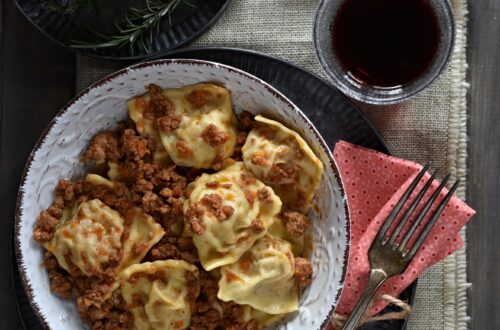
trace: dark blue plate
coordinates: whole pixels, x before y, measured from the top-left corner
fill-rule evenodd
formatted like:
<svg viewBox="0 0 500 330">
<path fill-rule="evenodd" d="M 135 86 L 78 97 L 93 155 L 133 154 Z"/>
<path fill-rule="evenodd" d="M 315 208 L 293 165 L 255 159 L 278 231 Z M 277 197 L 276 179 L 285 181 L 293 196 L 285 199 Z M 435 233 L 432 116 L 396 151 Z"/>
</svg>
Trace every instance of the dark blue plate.
<svg viewBox="0 0 500 330">
<path fill-rule="evenodd" d="M 381 136 L 359 109 L 354 106 L 349 100 L 334 87 L 321 78 L 286 61 L 252 51 L 227 48 L 194 48 L 178 50 L 155 58 L 183 58 L 207 60 L 221 63 L 241 69 L 262 79 L 283 93 L 303 111 L 315 125 L 331 149 L 337 141 L 343 140 L 390 154 L 389 150 Z M 42 328 L 32 310 L 21 285 L 14 255 L 12 256 L 13 268 L 13 284 L 17 299 L 19 313 L 24 323 L 26 329 L 35 330 Z M 367 330 L 396 330 L 405 329 L 407 320 L 400 320 L 396 321 L 380 321 L 366 324 L 360 329 Z M 401 294 L 400 298 L 412 304 L 416 288 L 416 281 Z M 388 306 L 387 311 L 393 310 Z"/>
<path fill-rule="evenodd" d="M 161 54 L 188 43 L 209 29 L 217 20 L 227 7 L 229 0 L 188 0 L 180 4 L 170 18 L 163 18 L 158 29 L 153 29 L 151 42 L 146 42 L 147 51 L 140 42 L 135 43 L 133 47 L 90 49 L 77 49 L 70 46 L 74 44 L 73 40 L 88 40 L 89 29 L 103 34 L 112 34 L 117 30 L 113 22 L 123 22 L 128 7 L 140 8 L 144 7 L 144 0 L 114 0 L 98 1 L 96 10 L 82 9 L 71 15 L 66 15 L 55 12 L 48 12 L 41 3 L 48 0 L 14 0 L 18 7 L 31 23 L 43 33 L 61 45 L 85 55 L 106 59 L 125 60 L 136 60 L 155 55 Z M 53 1 L 64 1 L 62 0 L 49 0 Z"/>
</svg>

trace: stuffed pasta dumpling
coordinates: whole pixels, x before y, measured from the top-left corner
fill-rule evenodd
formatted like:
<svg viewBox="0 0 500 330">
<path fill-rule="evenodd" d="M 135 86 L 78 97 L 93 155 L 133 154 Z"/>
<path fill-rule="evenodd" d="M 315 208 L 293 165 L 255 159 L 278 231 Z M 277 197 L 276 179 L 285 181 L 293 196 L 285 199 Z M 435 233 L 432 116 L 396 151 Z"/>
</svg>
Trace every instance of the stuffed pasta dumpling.
<svg viewBox="0 0 500 330">
<path fill-rule="evenodd" d="M 293 209 L 305 213 L 308 209 L 321 180 L 323 169 L 322 163 L 301 136 L 280 123 L 259 115 L 255 117 L 256 125 L 250 132 L 242 149 L 245 167 L 259 179 L 273 188 L 284 204 Z"/>
<path fill-rule="evenodd" d="M 292 312 L 298 310 L 298 290 L 294 276 L 295 270 L 295 262 L 290 243 L 280 238 L 267 235 L 257 241 L 252 248 L 241 257 L 239 261 L 221 268 L 221 278 L 219 282 L 218 298 L 224 301 L 234 301 L 239 304 L 246 304 L 258 310 L 268 314 L 280 314 Z"/>
<path fill-rule="evenodd" d="M 244 253 L 252 246 L 257 239 L 264 236 L 272 222 L 274 216 L 278 214 L 281 208 L 281 201 L 274 193 L 272 189 L 266 186 L 245 170 L 242 163 L 236 163 L 214 174 L 204 174 L 187 187 L 189 196 L 184 205 L 184 210 L 186 226 L 198 251 L 201 263 L 206 270 L 211 270 L 217 267 L 235 262 Z"/>
<path fill-rule="evenodd" d="M 124 270 L 121 277 L 121 290 L 123 298 L 134 317 L 135 330 L 156 330 L 185 329 L 189 327 L 192 313 L 190 305 L 195 301 L 200 289 L 198 268 L 182 260 L 171 260 L 149 262 L 133 265 Z"/>
</svg>

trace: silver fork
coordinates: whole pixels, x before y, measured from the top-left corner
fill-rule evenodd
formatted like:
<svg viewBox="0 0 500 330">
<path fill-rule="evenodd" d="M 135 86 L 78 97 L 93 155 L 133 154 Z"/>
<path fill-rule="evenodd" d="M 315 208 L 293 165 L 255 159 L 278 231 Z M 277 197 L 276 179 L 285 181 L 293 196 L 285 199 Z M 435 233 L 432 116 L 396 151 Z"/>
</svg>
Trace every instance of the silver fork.
<svg viewBox="0 0 500 330">
<path fill-rule="evenodd" d="M 400 243 L 396 243 L 396 239 L 425 194 L 429 189 L 437 174 L 437 170 L 435 171 L 411 204 L 390 236 L 386 237 L 387 232 L 421 179 L 429 168 L 429 164 L 427 164 L 412 182 L 384 222 L 372 244 L 368 253 L 371 270 L 369 280 L 364 292 L 350 316 L 344 325 L 342 329 L 347 330 L 354 329 L 356 325 L 368 306 L 378 288 L 390 277 L 404 273 L 406 269 L 443 211 L 447 203 L 453 195 L 459 184 L 459 180 L 456 181 L 445 197 L 440 203 L 411 248 L 410 250 L 406 249 L 408 241 L 411 239 L 419 225 L 423 220 L 449 179 L 449 175 L 446 176 L 439 186 L 428 199 L 412 225 L 403 238 Z"/>
</svg>

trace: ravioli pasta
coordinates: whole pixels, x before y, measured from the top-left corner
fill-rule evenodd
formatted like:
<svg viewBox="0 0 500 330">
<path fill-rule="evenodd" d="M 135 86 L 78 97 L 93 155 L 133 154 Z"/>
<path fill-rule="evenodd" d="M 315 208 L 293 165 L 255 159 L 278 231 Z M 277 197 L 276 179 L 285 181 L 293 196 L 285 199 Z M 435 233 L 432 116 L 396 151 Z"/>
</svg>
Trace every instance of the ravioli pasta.
<svg viewBox="0 0 500 330">
<path fill-rule="evenodd" d="M 226 88 L 212 84 L 200 84 L 178 89 L 167 89 L 164 93 L 175 105 L 176 111 L 182 118 L 178 128 L 170 132 L 160 131 L 161 141 L 170 156 L 177 165 L 199 168 L 210 168 L 216 166 L 233 153 L 236 141 L 236 131 L 232 109 L 230 93 Z"/>
<path fill-rule="evenodd" d="M 267 184 L 271 185 L 284 204 L 291 208 L 305 213 L 310 206 L 311 202 L 320 183 L 323 172 L 323 165 L 300 135 L 277 122 L 259 115 L 255 117 L 256 127 L 250 131 L 245 144 L 242 149 L 245 167 L 253 173 L 258 178 Z"/>
<path fill-rule="evenodd" d="M 221 278 L 219 282 L 218 297 L 224 301 L 234 301 L 240 304 L 247 304 L 259 311 L 270 314 L 280 314 L 292 312 L 298 310 L 298 293 L 294 278 L 295 262 L 290 243 L 280 238 L 267 235 L 257 241 L 253 247 L 241 257 L 239 261 L 221 268 Z"/>
<path fill-rule="evenodd" d="M 164 260 L 133 265 L 124 270 L 121 279 L 121 289 L 123 298 L 134 316 L 134 322 L 135 328 L 140 330 L 185 329 L 190 326 L 191 313 L 190 304 L 198 294 L 199 289 L 199 272 L 195 266 L 181 260 Z"/>
<path fill-rule="evenodd" d="M 166 89 L 162 91 L 163 101 L 172 113 L 165 121 L 169 123 L 166 129 L 162 129 L 162 122 L 155 125 L 154 114 L 148 114 L 151 101 L 149 94 L 128 101 L 129 113 L 136 125 L 139 132 L 149 137 L 154 146 L 154 159 L 164 159 L 163 151 L 165 150 L 176 165 L 200 168 L 207 168 L 216 167 L 233 153 L 236 141 L 236 129 L 234 123 L 235 119 L 232 111 L 231 94 L 226 88 L 211 83 L 202 83 L 181 88 L 173 89 Z"/>
<path fill-rule="evenodd" d="M 188 186 L 189 197 L 184 204 L 184 212 L 186 216 L 187 225 L 192 227 L 196 225 L 200 227 L 193 235 L 193 241 L 197 248 L 201 263 L 206 270 L 211 270 L 217 267 L 235 262 L 242 254 L 250 248 L 257 239 L 264 236 L 272 222 L 274 216 L 278 214 L 281 208 L 281 202 L 271 189 L 258 180 L 254 178 L 244 169 L 243 164 L 238 162 L 214 174 L 204 174 Z M 264 191 L 266 195 L 265 201 L 261 198 Z"/>
<path fill-rule="evenodd" d="M 118 213 L 107 206 L 98 199 L 95 199 L 90 201 L 80 204 L 74 215 L 57 229 L 52 240 L 48 245 L 48 250 L 52 252 L 56 257 L 61 267 L 71 272 L 71 268 L 68 262 L 77 267 L 83 274 L 88 275 L 97 274 L 102 271 L 102 265 L 108 263 L 112 258 L 117 256 L 122 246 L 121 237 L 124 229 L 123 220 Z"/>
</svg>

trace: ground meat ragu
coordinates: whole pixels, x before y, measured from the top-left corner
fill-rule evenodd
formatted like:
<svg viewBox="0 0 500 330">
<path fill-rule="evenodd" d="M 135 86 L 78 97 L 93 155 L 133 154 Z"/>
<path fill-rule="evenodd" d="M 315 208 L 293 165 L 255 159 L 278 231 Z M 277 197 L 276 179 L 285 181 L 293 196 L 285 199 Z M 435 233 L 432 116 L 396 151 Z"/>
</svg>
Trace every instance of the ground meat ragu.
<svg viewBox="0 0 500 330">
<path fill-rule="evenodd" d="M 185 141 L 181 140 L 176 143 L 176 148 L 179 156 L 182 157 L 188 157 L 192 155 L 193 154 L 193 150 L 192 149 Z"/>
<path fill-rule="evenodd" d="M 194 109 L 199 109 L 207 105 L 208 99 L 212 94 L 212 93 L 206 90 L 195 90 L 186 95 L 186 99 L 191 105 Z"/>
<path fill-rule="evenodd" d="M 251 222 L 251 226 L 257 233 L 261 232 L 266 229 L 265 228 L 263 223 L 260 219 L 256 218 Z"/>
<path fill-rule="evenodd" d="M 300 257 L 296 257 L 295 260 L 295 267 L 294 276 L 299 287 L 302 287 L 310 283 L 312 274 L 312 265 L 310 261 L 308 259 Z"/>
<path fill-rule="evenodd" d="M 133 161 L 138 161 L 146 156 L 150 154 L 150 150 L 148 148 L 148 141 L 144 138 L 137 135 L 134 130 L 130 129 L 126 129 L 123 134 L 121 140 L 121 150 L 123 155 L 127 158 Z"/>
<path fill-rule="evenodd" d="M 232 158 L 238 161 L 242 161 L 242 148 L 245 143 L 248 136 L 248 132 L 243 131 L 238 133 L 236 141 L 235 150 L 232 156 Z"/>
<path fill-rule="evenodd" d="M 202 197 L 200 202 L 208 208 L 207 212 L 215 217 L 219 221 L 224 221 L 234 213 L 234 208 L 230 206 L 222 204 L 223 200 L 221 195 L 217 194 L 207 194 Z"/>
<path fill-rule="evenodd" d="M 243 307 L 233 302 L 226 302 L 220 301 L 217 297 L 218 287 L 217 280 L 204 270 L 200 268 L 200 276 L 201 288 L 200 293 L 196 301 L 196 312 L 191 319 L 191 330 L 214 330 L 222 329 L 245 330 L 256 330 L 260 328 L 254 320 L 242 323 L 241 318 L 243 314 Z M 220 311 L 214 307 L 217 305 L 220 307 Z"/>
<path fill-rule="evenodd" d="M 225 132 L 219 130 L 215 125 L 211 124 L 210 123 L 203 131 L 201 135 L 202 139 L 208 144 L 214 147 L 223 144 L 228 141 L 229 137 L 229 134 Z"/>
<path fill-rule="evenodd" d="M 268 188 L 260 188 L 262 189 L 258 190 L 257 195 L 259 200 L 264 203 L 267 204 L 273 203 L 273 198 L 271 193 Z"/>
<path fill-rule="evenodd" d="M 110 161 L 114 161 L 118 160 L 121 156 L 118 140 L 115 134 L 112 132 L 107 131 L 96 135 L 92 140 L 89 147 L 86 151 L 81 157 L 81 161 L 85 163 L 93 161 L 98 162 Z"/>
<path fill-rule="evenodd" d="M 70 298 L 72 294 L 73 286 L 73 282 L 71 277 L 65 270 L 60 267 L 58 262 L 55 256 L 50 252 L 46 252 L 44 259 L 44 264 L 48 272 L 50 283 L 50 289 L 59 296 L 63 298 Z"/>
<path fill-rule="evenodd" d="M 310 221 L 308 217 L 298 212 L 287 210 L 282 213 L 281 216 L 285 224 L 287 232 L 292 236 L 299 237 L 303 235 L 310 225 Z"/>
<path fill-rule="evenodd" d="M 189 231 L 193 233 L 198 235 L 202 235 L 205 231 L 206 227 L 201 218 L 203 214 L 204 210 L 202 206 L 197 203 L 193 203 L 188 209 L 185 216 L 185 221 Z"/>
<path fill-rule="evenodd" d="M 163 94 L 161 87 L 151 83 L 147 88 L 148 88 L 150 100 L 146 107 L 144 114 L 145 118 L 153 120 L 154 126 L 159 129 L 166 132 L 170 132 L 178 128 L 182 120 L 181 116 L 175 113 L 175 104 Z"/>
</svg>

